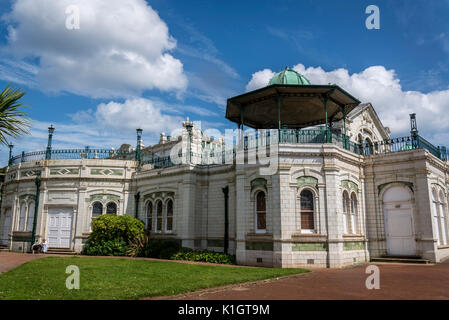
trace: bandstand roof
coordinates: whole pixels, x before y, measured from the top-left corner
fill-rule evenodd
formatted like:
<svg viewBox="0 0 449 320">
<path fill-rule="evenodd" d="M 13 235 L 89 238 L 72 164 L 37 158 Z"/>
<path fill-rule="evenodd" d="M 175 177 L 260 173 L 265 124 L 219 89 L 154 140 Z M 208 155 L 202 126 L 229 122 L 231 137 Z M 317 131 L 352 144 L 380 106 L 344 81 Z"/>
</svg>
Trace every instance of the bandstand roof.
<svg viewBox="0 0 449 320">
<path fill-rule="evenodd" d="M 279 77 L 279 73 L 273 77 L 268 86 L 227 99 L 226 118 L 233 122 L 240 124 L 243 117 L 243 125 L 258 129 L 276 129 L 279 125 L 279 118 L 278 113 L 280 110 L 280 122 L 282 126 L 286 126 L 290 128 L 302 128 L 325 123 L 325 112 L 323 102 L 324 97 L 328 97 L 327 106 L 328 122 L 341 120 L 343 117 L 343 109 L 346 115 L 361 102 L 337 85 L 314 85 L 302 76 L 300 78 L 291 74 Z M 296 72 L 287 68 L 285 72 Z M 289 82 L 288 79 L 294 79 L 293 83 Z M 304 79 L 307 81 L 299 81 L 296 79 Z M 278 101 L 281 105 L 278 109 Z M 285 80 L 275 80 L 281 78 Z"/>
</svg>

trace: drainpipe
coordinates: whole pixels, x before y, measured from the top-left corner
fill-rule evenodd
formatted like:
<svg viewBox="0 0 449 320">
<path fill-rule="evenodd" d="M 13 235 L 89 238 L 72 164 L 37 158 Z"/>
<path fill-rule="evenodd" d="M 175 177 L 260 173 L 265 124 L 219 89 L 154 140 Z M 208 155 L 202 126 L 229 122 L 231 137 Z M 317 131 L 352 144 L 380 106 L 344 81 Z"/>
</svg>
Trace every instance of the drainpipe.
<svg viewBox="0 0 449 320">
<path fill-rule="evenodd" d="M 33 225 L 32 229 L 31 246 L 35 243 L 35 239 L 37 220 L 38 210 L 40 193 L 41 179 L 41 172 L 39 171 L 36 176 L 35 182 L 36 188 L 35 205 L 34 210 Z"/>
<path fill-rule="evenodd" d="M 139 204 L 140 196 L 140 192 L 137 192 L 134 197 L 135 197 L 135 218 L 139 219 L 138 218 L 138 212 Z"/>
<path fill-rule="evenodd" d="M 222 187 L 223 194 L 224 192 L 225 204 L 225 215 L 224 242 L 224 253 L 227 254 L 228 252 L 229 232 L 229 216 L 228 207 L 229 191 L 229 187 L 227 186 L 223 188 Z"/>
</svg>

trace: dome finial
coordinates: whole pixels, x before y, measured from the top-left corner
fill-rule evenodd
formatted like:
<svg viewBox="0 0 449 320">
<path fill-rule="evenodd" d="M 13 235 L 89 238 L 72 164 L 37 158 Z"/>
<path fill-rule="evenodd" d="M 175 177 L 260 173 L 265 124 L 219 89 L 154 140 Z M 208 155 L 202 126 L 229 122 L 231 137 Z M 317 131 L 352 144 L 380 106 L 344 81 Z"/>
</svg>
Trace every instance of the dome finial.
<svg viewBox="0 0 449 320">
<path fill-rule="evenodd" d="M 285 70 L 290 70 L 289 66 L 287 66 L 286 65 Z"/>
</svg>

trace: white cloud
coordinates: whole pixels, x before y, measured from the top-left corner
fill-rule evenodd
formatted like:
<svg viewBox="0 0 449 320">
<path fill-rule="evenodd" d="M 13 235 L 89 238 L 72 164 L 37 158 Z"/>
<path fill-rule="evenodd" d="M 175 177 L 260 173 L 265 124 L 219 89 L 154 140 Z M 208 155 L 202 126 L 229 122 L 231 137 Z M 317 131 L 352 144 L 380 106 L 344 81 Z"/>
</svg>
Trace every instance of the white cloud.
<svg viewBox="0 0 449 320">
<path fill-rule="evenodd" d="M 269 69 L 264 69 L 253 74 L 251 79 L 247 85 L 246 87 L 246 91 L 250 91 L 266 86 L 275 74 L 276 73 Z"/>
<path fill-rule="evenodd" d="M 187 81 L 181 61 L 167 53 L 176 47 L 176 40 L 170 36 L 167 25 L 144 0 L 17 0 L 13 3 L 11 11 L 3 17 L 8 25 L 8 43 L 2 51 L 17 59 L 39 60 L 36 80 L 48 91 L 64 91 L 92 97 L 112 97 L 135 96 L 146 90 L 154 89 L 181 92 L 187 87 Z M 80 29 L 68 30 L 65 26 L 66 16 L 65 11 L 69 5 L 77 5 L 80 10 Z"/>
<path fill-rule="evenodd" d="M 326 71 L 320 67 L 311 67 L 307 68 L 301 63 L 292 68 L 302 74 L 313 84 L 324 84 L 335 83 L 363 102 L 371 102 L 385 126 L 389 126 L 392 131 L 392 136 L 408 135 L 410 130 L 409 119 L 409 113 L 416 113 L 420 134 L 436 144 L 448 145 L 449 137 L 449 114 L 446 107 L 449 103 L 449 89 L 425 93 L 417 91 L 405 91 L 400 84 L 400 80 L 393 69 L 388 70 L 383 66 L 372 66 L 358 73 L 350 74 L 347 69 L 342 68 L 330 71 Z M 265 69 L 253 74 L 251 81 L 247 84 L 247 90 L 253 90 L 268 84 L 271 70 Z"/>
<path fill-rule="evenodd" d="M 168 132 L 181 126 L 182 118 L 180 117 L 167 115 L 162 113 L 160 108 L 158 107 L 150 100 L 142 98 L 131 99 L 121 103 L 115 102 L 103 103 L 98 106 L 95 115 L 96 121 L 104 128 L 110 128 L 116 132 L 116 130 L 125 131 L 135 130 L 137 128 L 141 128 L 146 132 L 154 134 L 158 134 L 163 131 Z"/>
</svg>

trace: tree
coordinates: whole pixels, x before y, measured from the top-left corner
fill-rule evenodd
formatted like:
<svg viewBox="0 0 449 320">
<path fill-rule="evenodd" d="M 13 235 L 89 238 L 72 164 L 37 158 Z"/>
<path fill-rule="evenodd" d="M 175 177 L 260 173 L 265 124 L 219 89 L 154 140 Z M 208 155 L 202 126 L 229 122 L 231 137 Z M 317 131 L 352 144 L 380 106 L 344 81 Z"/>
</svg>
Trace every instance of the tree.
<svg viewBox="0 0 449 320">
<path fill-rule="evenodd" d="M 25 94 L 25 92 L 18 88 L 13 88 L 9 83 L 0 94 L 0 144 L 8 144 L 7 138 L 15 138 L 22 134 L 28 134 L 30 125 L 29 119 L 26 113 L 20 110 L 26 106 L 19 101 Z"/>
</svg>

